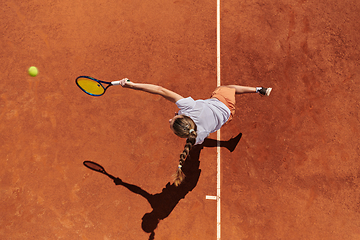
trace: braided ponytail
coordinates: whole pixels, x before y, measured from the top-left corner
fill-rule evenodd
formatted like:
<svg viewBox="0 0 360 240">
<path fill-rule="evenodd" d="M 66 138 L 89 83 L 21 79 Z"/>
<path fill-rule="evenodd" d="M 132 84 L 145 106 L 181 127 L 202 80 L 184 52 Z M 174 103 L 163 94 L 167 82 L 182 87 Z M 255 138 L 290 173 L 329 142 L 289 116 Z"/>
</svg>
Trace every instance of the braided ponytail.
<svg viewBox="0 0 360 240">
<path fill-rule="evenodd" d="M 185 175 L 182 170 L 182 167 L 193 145 L 195 145 L 196 141 L 197 134 L 196 131 L 196 125 L 191 118 L 190 118 L 186 116 L 181 117 L 183 118 L 179 118 L 175 121 L 173 126 L 175 134 L 181 137 L 185 137 L 187 138 L 185 146 L 183 151 L 180 155 L 179 163 L 177 171 L 175 175 L 174 176 L 174 182 L 175 186 L 179 186 L 184 179 Z"/>
</svg>

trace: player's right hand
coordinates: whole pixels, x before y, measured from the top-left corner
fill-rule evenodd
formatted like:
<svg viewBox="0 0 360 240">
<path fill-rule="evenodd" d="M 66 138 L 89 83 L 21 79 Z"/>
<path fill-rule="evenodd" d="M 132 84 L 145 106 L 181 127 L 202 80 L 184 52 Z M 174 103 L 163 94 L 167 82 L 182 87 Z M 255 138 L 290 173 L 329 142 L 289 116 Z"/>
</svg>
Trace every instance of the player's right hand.
<svg viewBox="0 0 360 240">
<path fill-rule="evenodd" d="M 120 85 L 123 87 L 130 87 L 134 84 L 127 78 L 122 79 L 120 81 Z"/>
</svg>

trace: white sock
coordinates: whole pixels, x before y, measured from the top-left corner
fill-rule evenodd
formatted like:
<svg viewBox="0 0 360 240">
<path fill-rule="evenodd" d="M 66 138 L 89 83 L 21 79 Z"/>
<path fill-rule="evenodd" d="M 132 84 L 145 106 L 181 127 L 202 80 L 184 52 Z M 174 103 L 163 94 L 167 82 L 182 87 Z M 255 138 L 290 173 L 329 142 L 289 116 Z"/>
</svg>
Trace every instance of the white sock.
<svg viewBox="0 0 360 240">
<path fill-rule="evenodd" d="M 262 88 L 263 87 L 256 87 L 256 93 L 258 93 Z"/>
</svg>

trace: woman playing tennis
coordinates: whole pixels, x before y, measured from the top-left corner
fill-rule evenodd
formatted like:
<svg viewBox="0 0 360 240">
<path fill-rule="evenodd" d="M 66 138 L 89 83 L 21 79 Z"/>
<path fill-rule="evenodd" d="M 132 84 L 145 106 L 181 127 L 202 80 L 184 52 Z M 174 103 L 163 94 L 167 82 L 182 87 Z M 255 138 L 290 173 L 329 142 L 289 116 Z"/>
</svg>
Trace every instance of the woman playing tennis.
<svg viewBox="0 0 360 240">
<path fill-rule="evenodd" d="M 195 100 L 190 97 L 185 98 L 182 96 L 172 91 L 157 85 L 131 82 L 126 77 L 120 81 L 121 86 L 125 88 L 129 88 L 159 95 L 172 102 L 175 103 L 180 110 L 178 112 L 173 118 L 169 120 L 170 127 L 175 134 L 182 138 L 186 138 L 186 143 L 183 152 L 181 153 L 177 172 L 175 176 L 174 184 L 177 186 L 182 182 L 185 176 L 181 169 L 189 152 L 193 145 L 201 144 L 208 135 L 218 130 L 227 122 L 233 118 L 235 111 L 235 94 L 258 93 L 265 96 L 269 96 L 272 88 L 256 87 L 250 87 L 234 85 L 221 86 L 215 89 L 210 98 L 205 100 Z"/>
</svg>

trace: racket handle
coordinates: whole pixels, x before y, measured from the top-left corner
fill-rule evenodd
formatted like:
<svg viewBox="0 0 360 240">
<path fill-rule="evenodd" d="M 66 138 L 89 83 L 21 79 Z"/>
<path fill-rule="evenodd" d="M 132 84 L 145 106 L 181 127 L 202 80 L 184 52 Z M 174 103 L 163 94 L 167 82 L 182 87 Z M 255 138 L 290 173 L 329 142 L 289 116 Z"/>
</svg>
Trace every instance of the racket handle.
<svg viewBox="0 0 360 240">
<path fill-rule="evenodd" d="M 114 85 L 120 85 L 120 82 L 121 80 L 117 81 L 112 81 L 111 84 Z M 130 80 L 127 80 L 127 82 L 130 82 Z"/>
<path fill-rule="evenodd" d="M 112 81 L 111 84 L 114 85 L 120 85 L 120 81 Z"/>
</svg>

